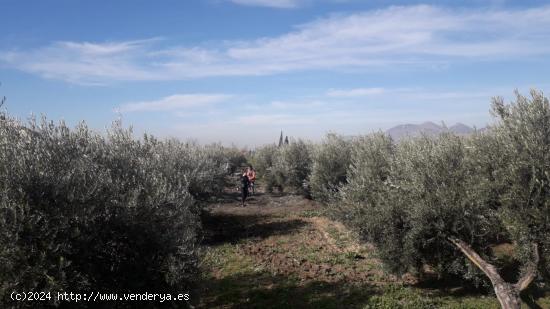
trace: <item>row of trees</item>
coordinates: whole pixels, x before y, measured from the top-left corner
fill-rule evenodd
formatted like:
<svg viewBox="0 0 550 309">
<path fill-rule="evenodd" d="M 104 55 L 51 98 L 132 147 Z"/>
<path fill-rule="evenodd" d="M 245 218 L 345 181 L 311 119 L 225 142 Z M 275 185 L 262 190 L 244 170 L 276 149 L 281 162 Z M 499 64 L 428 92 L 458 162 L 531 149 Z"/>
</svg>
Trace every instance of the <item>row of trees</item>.
<svg viewBox="0 0 550 309">
<path fill-rule="evenodd" d="M 308 185 L 307 180 L 312 168 L 312 154 L 313 144 L 305 142 L 301 140 L 294 140 L 291 142 L 279 145 L 268 145 L 260 148 L 254 151 L 252 156 L 249 160 L 263 180 L 268 191 L 272 191 L 273 189 L 277 189 L 281 192 L 287 190 L 298 192 L 305 195 L 309 195 Z"/>
<path fill-rule="evenodd" d="M 300 190 L 326 205 L 331 214 L 355 230 L 361 239 L 375 244 L 384 263 L 394 273 L 414 272 L 420 275 L 427 264 L 441 276 L 458 275 L 475 283 L 490 282 L 503 308 L 520 308 L 520 293 L 535 280 L 548 282 L 550 267 L 550 104 L 541 92 L 532 91 L 530 99 L 517 93 L 515 102 L 507 105 L 499 98 L 493 99 L 492 112 L 497 122 L 487 130 L 464 138 L 447 132 L 435 138 L 425 136 L 396 143 L 387 135 L 380 133 L 348 139 L 330 133 L 323 142 L 315 145 L 296 140 L 282 147 L 267 146 L 258 150 L 253 159 L 266 175 L 268 183 Z M 507 263 L 495 253 L 501 244 L 506 244 L 514 249 Z M 506 266 L 506 272 L 498 272 Z"/>
<path fill-rule="evenodd" d="M 162 293 L 190 291 L 193 287 L 197 271 L 197 248 L 201 237 L 199 200 L 221 191 L 224 187 L 223 178 L 243 160 L 240 151 L 215 145 L 205 146 L 173 140 L 159 140 L 147 134 L 140 140 L 134 138 L 132 132 L 116 124 L 105 134 L 94 133 L 84 123 L 72 129 L 61 123 L 33 120 L 25 125 L 3 113 L 0 118 L 0 307 L 10 307 L 9 294 L 13 291 L 38 291 Z M 53 303 L 36 302 L 20 303 L 16 305 L 34 307 L 55 305 L 68 306 L 68 303 Z M 113 307 L 112 303 L 95 303 L 94 307 Z M 150 302 L 139 306 L 152 306 L 171 305 Z M 132 304 L 117 303 L 118 307 L 133 307 Z M 87 303 L 79 303 L 78 307 L 85 307 Z"/>
<path fill-rule="evenodd" d="M 269 145 L 255 151 L 250 160 L 269 188 L 295 191 L 323 202 L 331 214 L 355 230 L 361 239 L 376 244 L 381 258 L 390 271 L 421 273 L 427 264 L 441 276 L 455 274 L 478 283 L 490 281 L 503 308 L 519 308 L 519 293 L 535 281 L 548 281 L 550 264 L 550 108 L 547 98 L 534 90 L 529 98 L 517 94 L 516 101 L 508 105 L 496 98 L 491 106 L 497 122 L 489 130 L 462 137 L 446 133 L 436 138 L 422 137 L 396 143 L 382 133 L 347 139 L 330 133 L 320 145 L 294 139 L 279 146 Z M 224 177 L 243 162 L 241 152 L 216 145 L 204 146 L 172 140 L 160 140 L 148 135 L 139 140 L 117 123 L 104 136 L 94 132 L 82 124 L 74 129 L 44 120 L 24 124 L 0 113 L 0 299 L 5 305 L 10 291 L 58 291 L 177 292 L 190 290 L 196 277 L 197 263 L 197 246 L 201 236 L 198 201 L 222 191 Z M 511 267 L 496 256 L 495 248 L 505 243 L 514 248 Z M 504 265 L 512 271 L 499 273 Z"/>
</svg>

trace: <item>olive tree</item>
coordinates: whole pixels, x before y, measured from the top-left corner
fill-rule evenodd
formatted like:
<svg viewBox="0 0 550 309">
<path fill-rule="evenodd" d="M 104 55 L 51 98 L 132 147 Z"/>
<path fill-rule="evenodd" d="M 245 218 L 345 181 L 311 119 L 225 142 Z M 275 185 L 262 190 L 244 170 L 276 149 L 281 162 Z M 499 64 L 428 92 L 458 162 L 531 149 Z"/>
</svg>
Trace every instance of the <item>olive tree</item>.
<svg viewBox="0 0 550 309">
<path fill-rule="evenodd" d="M 497 171 L 499 198 L 495 206 L 497 214 L 510 239 L 516 246 L 518 253 L 518 258 L 522 265 L 521 270 L 515 283 L 505 282 L 488 261 L 477 257 L 468 245 L 458 241 L 452 241 L 466 254 L 472 254 L 471 259 L 490 279 L 503 307 L 519 308 L 519 293 L 528 287 L 540 271 L 548 272 L 548 265 L 541 261 L 541 254 L 544 261 L 548 261 L 550 232 L 550 104 L 540 91 L 531 90 L 531 98 L 523 96 L 516 91 L 516 101 L 506 105 L 501 97 L 493 99 L 493 114 L 500 120 L 495 127 L 495 133 L 498 141 L 502 146 L 499 150 L 500 155 L 506 158 L 506 164 L 501 165 L 502 169 Z"/>
<path fill-rule="evenodd" d="M 288 143 L 283 143 L 279 146 L 273 145 L 267 145 L 255 150 L 250 161 L 257 172 L 258 178 L 264 182 L 267 190 L 271 192 L 273 188 L 278 188 L 281 192 L 289 189 L 306 195 L 309 193 L 307 186 L 309 176 L 311 172 L 313 145 L 304 141 L 300 140 L 293 140 Z"/>
<path fill-rule="evenodd" d="M 330 206 L 336 216 L 359 231 L 361 236 L 367 238 L 376 237 L 374 231 L 370 229 L 370 224 L 363 224 L 368 220 L 374 219 L 374 212 L 380 208 L 379 203 L 385 203 L 385 198 L 374 198 L 386 193 L 384 189 L 384 184 L 389 176 L 391 161 L 394 155 L 395 147 L 390 137 L 382 133 L 378 133 L 367 136 L 362 136 L 357 138 L 350 147 L 350 163 L 348 167 L 349 171 L 346 174 L 346 183 L 342 184 L 339 190 L 337 198 Z"/>
<path fill-rule="evenodd" d="M 332 133 L 327 135 L 323 142 L 314 149 L 312 156 L 313 163 L 309 182 L 312 196 L 315 200 L 326 203 L 332 200 L 336 194 L 338 187 L 345 183 L 351 156 L 350 151 L 351 141 L 346 140 L 341 136 Z"/>
<path fill-rule="evenodd" d="M 276 184 L 285 188 L 290 188 L 300 193 L 305 195 L 309 194 L 307 186 L 307 181 L 311 171 L 312 158 L 311 160 L 312 145 L 309 144 L 300 139 L 298 140 L 293 140 L 288 144 L 284 144 L 278 148 L 274 158 L 271 172 L 275 178 Z"/>
<path fill-rule="evenodd" d="M 465 138 L 446 133 L 435 138 L 426 136 L 407 140 L 395 145 L 386 136 L 370 137 L 353 147 L 352 156 L 352 168 L 347 184 L 341 191 L 341 210 L 349 214 L 347 222 L 366 240 L 375 243 L 379 249 L 381 258 L 390 270 L 399 273 L 410 271 L 420 272 L 428 264 L 440 274 L 459 274 L 468 279 L 479 279 L 481 274 L 490 280 L 502 308 L 520 308 L 519 294 L 528 287 L 539 274 L 547 273 L 550 232 L 550 108 L 547 99 L 540 93 L 532 91 L 530 99 L 516 93 L 516 101 L 506 106 L 500 98 L 493 99 L 493 111 L 497 121 L 489 131 Z M 495 246 L 508 242 L 514 249 L 513 259 L 518 266 L 514 273 L 500 273 L 502 262 L 494 253 Z"/>
<path fill-rule="evenodd" d="M 274 144 L 270 144 L 259 148 L 254 151 L 250 161 L 257 173 L 257 178 L 262 181 L 263 181 L 268 191 L 272 191 L 273 187 L 276 185 L 274 176 L 272 172 L 273 167 L 274 159 L 278 151 L 278 147 Z"/>
<path fill-rule="evenodd" d="M 9 291 L 88 291 L 149 292 L 186 291 L 194 287 L 198 261 L 197 248 L 200 237 L 199 210 L 188 186 L 199 177 L 187 167 L 189 156 L 179 156 L 177 149 L 188 147 L 173 141 L 160 141 L 148 135 L 141 140 L 134 139 L 131 131 L 116 125 L 105 135 L 97 134 L 82 124 L 72 130 L 62 123 L 31 121 L 27 126 L 7 116 L 0 121 L 0 305 L 8 306 Z M 131 303 L 121 303 L 120 308 L 133 307 Z M 22 307 L 39 305 L 27 302 Z M 216 166 L 207 162 L 204 166 Z M 155 308 L 162 305 L 150 304 Z"/>
</svg>

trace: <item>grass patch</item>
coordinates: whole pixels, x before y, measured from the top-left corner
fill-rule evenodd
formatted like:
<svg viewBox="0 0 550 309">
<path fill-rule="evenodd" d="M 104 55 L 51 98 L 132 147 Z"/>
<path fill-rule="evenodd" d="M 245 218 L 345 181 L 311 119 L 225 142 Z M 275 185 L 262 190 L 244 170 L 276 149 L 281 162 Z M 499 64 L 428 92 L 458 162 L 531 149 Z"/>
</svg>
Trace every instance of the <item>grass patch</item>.
<svg viewBox="0 0 550 309">
<path fill-rule="evenodd" d="M 320 209 L 315 209 L 311 210 L 305 210 L 299 213 L 300 217 L 307 218 L 320 217 L 324 216 L 326 212 L 324 210 Z"/>
</svg>

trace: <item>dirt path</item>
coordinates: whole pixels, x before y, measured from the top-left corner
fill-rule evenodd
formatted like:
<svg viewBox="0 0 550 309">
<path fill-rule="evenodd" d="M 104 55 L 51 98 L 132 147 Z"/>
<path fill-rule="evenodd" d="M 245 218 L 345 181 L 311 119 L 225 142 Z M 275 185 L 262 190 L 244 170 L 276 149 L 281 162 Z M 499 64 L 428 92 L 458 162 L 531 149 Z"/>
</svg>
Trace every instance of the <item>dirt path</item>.
<svg viewBox="0 0 550 309">
<path fill-rule="evenodd" d="M 342 225 L 320 216 L 320 207 L 315 203 L 300 196 L 259 193 L 250 197 L 246 207 L 239 206 L 237 191 L 226 195 L 225 199 L 208 207 L 204 223 L 206 233 L 203 272 L 207 273 L 201 295 L 203 308 L 289 308 L 318 308 L 346 298 L 341 304 L 333 304 L 325 308 L 352 308 L 355 301 L 370 296 L 376 286 L 404 282 L 381 271 L 381 265 L 372 255 L 372 248 L 354 243 L 350 234 Z"/>
</svg>

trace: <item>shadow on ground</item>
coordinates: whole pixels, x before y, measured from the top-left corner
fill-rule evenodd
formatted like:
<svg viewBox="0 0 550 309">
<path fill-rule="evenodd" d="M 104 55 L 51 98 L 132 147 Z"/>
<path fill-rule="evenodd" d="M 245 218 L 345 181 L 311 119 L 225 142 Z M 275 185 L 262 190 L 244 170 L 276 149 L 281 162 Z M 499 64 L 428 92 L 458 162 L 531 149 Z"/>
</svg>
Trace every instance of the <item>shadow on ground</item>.
<svg viewBox="0 0 550 309">
<path fill-rule="evenodd" d="M 227 190 L 220 194 L 216 196 L 214 201 L 209 201 L 212 203 L 227 204 L 240 203 L 241 201 L 241 193 L 240 189 L 233 188 L 232 190 Z M 265 193 L 257 191 L 257 192 L 248 196 L 247 201 L 249 201 L 259 199 L 265 196 Z"/>
<path fill-rule="evenodd" d="M 206 288 L 210 290 L 208 294 L 217 296 L 207 299 L 203 298 L 201 308 L 351 308 L 364 308 L 370 297 L 379 293 L 375 288 L 367 285 L 361 286 L 351 286 L 343 282 L 337 282 L 331 283 L 316 281 L 300 284 L 296 281 L 285 276 L 271 274 L 264 272 L 256 274 L 242 274 L 231 276 L 216 280 L 211 280 Z"/>
<path fill-rule="evenodd" d="M 255 214 L 238 214 L 218 213 L 204 212 L 202 219 L 203 227 L 205 236 L 203 240 L 203 245 L 214 245 L 224 243 L 236 243 L 244 239 L 257 238 L 263 239 L 275 235 L 282 235 L 291 234 L 310 223 L 300 219 L 277 221 L 270 221 L 271 216 Z"/>
</svg>

